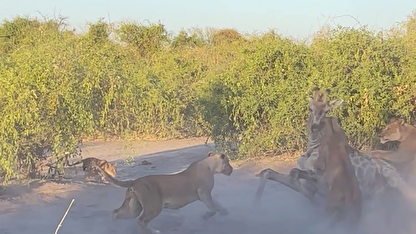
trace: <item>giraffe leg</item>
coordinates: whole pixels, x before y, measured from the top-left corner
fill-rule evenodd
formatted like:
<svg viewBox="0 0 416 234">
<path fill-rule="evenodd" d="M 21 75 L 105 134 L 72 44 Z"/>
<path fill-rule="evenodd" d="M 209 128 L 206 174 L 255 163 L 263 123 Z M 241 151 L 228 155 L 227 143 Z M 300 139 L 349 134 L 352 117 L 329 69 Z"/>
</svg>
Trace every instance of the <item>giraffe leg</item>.
<svg viewBox="0 0 416 234">
<path fill-rule="evenodd" d="M 266 169 L 255 175 L 260 178 L 260 183 L 256 193 L 255 202 L 258 203 L 260 202 L 267 180 L 271 180 L 282 184 L 302 194 L 306 197 L 313 202 L 313 198 L 316 192 L 312 190 L 314 189 L 309 188 L 309 189 L 302 185 L 302 183 L 300 182 L 298 177 L 294 177 L 294 173 L 288 175 L 282 174 L 271 169 Z"/>
</svg>

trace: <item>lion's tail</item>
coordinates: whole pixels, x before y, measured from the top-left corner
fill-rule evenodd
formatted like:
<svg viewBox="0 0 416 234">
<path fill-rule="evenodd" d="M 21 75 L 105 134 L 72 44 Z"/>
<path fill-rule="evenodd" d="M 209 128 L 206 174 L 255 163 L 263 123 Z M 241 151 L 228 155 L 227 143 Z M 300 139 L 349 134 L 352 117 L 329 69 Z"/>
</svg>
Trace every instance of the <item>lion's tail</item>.
<svg viewBox="0 0 416 234">
<path fill-rule="evenodd" d="M 127 188 L 133 185 L 134 184 L 134 180 L 130 180 L 122 181 L 116 179 L 112 176 L 109 174 L 104 170 L 97 166 L 94 166 L 95 168 L 99 170 L 106 175 L 106 176 L 109 180 L 111 182 L 121 187 L 125 187 Z"/>
<path fill-rule="evenodd" d="M 74 166 L 79 164 L 83 162 L 83 158 L 82 160 L 80 160 L 72 164 L 71 165 L 68 161 L 68 166 Z"/>
</svg>

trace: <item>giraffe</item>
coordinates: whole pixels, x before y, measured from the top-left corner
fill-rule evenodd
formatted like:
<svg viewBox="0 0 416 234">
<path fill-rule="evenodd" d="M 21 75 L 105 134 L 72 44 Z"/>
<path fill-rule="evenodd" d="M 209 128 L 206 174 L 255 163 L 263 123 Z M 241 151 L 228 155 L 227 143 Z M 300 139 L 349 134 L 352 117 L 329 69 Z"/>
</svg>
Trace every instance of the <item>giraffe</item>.
<svg viewBox="0 0 416 234">
<path fill-rule="evenodd" d="M 346 218 L 356 224 L 361 219 L 361 193 L 357 179 L 349 157 L 347 148 L 345 147 L 347 143 L 347 137 L 341 127 L 339 118 L 335 117 L 324 117 L 318 126 L 314 128 L 313 134 L 320 133 L 320 141 L 316 142 L 318 151 L 318 157 L 313 164 L 314 170 L 310 173 L 303 171 L 299 171 L 299 177 L 308 180 L 322 180 L 325 184 L 326 188 L 325 201 L 325 209 L 328 214 L 332 214 L 332 225 Z"/>
<path fill-rule="evenodd" d="M 322 122 L 323 118 L 330 118 L 325 115 L 331 110 L 338 107 L 342 104 L 343 100 L 339 99 L 328 101 L 329 88 L 323 94 L 319 94 L 319 88 L 313 89 L 313 98 L 309 98 L 309 109 L 310 109 L 307 127 L 309 137 L 308 142 L 308 150 L 297 160 L 297 166 L 290 171 L 289 174 L 283 174 L 268 168 L 255 175 L 261 179 L 256 194 L 255 201 L 259 203 L 268 179 L 282 184 L 302 194 L 315 204 L 315 194 L 325 196 L 325 190 L 323 182 L 319 179 L 311 180 L 306 179 L 302 174 L 309 173 L 314 173 L 314 163 L 318 155 L 317 149 L 320 143 L 321 135 L 320 131 L 315 131 Z M 380 194 L 391 188 L 396 188 L 405 195 L 409 196 L 408 188 L 404 180 L 396 170 L 394 166 L 384 160 L 372 157 L 368 154 L 354 148 L 347 144 L 346 148 L 362 194 L 363 201 L 369 200 L 376 195 Z"/>
</svg>

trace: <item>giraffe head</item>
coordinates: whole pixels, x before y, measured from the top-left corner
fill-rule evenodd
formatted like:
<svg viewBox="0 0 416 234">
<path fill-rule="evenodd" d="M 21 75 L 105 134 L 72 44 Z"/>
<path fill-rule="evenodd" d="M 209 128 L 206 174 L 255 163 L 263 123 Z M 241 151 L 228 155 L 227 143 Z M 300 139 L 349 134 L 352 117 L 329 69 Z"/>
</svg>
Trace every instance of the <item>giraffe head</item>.
<svg viewBox="0 0 416 234">
<path fill-rule="evenodd" d="M 309 98 L 309 111 L 310 109 L 309 120 L 310 128 L 313 130 L 318 128 L 321 124 L 322 119 L 325 117 L 329 110 L 339 107 L 342 104 L 343 100 L 339 99 L 335 99 L 330 101 L 328 100 L 328 96 L 330 92 L 329 88 L 322 94 L 319 93 L 319 88 L 314 88 L 313 91 L 313 98 Z"/>
</svg>

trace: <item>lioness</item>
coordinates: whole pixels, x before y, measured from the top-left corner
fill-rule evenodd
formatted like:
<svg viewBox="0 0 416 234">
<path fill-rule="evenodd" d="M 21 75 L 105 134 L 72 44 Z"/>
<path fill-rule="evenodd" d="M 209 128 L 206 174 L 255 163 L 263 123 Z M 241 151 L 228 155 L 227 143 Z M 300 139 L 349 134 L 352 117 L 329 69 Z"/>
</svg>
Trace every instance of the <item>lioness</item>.
<svg viewBox="0 0 416 234">
<path fill-rule="evenodd" d="M 99 174 L 100 176 L 101 181 L 105 181 L 105 177 L 103 173 L 102 173 L 98 170 L 95 168 L 100 168 L 108 174 L 114 177 L 115 177 L 117 172 L 116 168 L 116 164 L 113 165 L 105 160 L 103 160 L 96 158 L 92 157 L 88 157 L 88 158 L 83 159 L 72 164 L 67 163 L 70 166 L 74 166 L 83 163 L 82 167 L 84 172 L 85 172 L 84 177 L 85 181 L 86 180 L 91 177 L 96 175 Z"/>
<path fill-rule="evenodd" d="M 376 150 L 370 152 L 371 156 L 381 158 L 389 161 L 398 168 L 403 169 L 404 176 L 407 177 L 412 171 L 414 167 L 413 165 L 416 152 L 416 128 L 413 126 L 405 123 L 404 119 L 400 119 L 392 118 L 389 123 L 382 131 L 379 135 L 380 143 L 384 144 L 391 141 L 399 141 L 400 145 L 396 151 L 392 151 Z"/>
<path fill-rule="evenodd" d="M 131 219 L 139 216 L 139 224 L 146 233 L 159 233 L 159 231 L 148 228 L 148 223 L 160 214 L 163 208 L 172 209 L 179 209 L 197 200 L 201 201 L 205 204 L 209 211 L 202 215 L 203 219 L 208 219 L 218 212 L 222 215 L 227 215 L 228 211 L 212 198 L 211 193 L 214 186 L 214 174 L 221 173 L 227 176 L 232 174 L 233 168 L 229 163 L 228 157 L 223 154 L 210 152 L 207 157 L 199 161 L 191 163 L 188 168 L 181 172 L 169 175 L 150 175 L 127 181 L 119 181 L 105 171 L 99 168 L 99 170 L 103 171 L 111 182 L 119 186 L 128 188 L 122 205 L 113 211 L 112 215 L 113 219 Z"/>
</svg>

